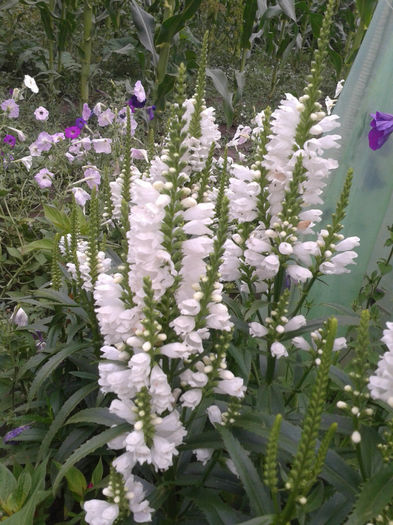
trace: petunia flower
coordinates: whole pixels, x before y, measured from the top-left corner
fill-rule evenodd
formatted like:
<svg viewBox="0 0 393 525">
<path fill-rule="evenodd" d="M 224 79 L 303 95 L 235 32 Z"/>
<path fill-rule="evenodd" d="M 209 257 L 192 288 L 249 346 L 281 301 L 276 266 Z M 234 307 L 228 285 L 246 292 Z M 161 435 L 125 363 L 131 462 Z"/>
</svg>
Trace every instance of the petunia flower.
<svg viewBox="0 0 393 525">
<path fill-rule="evenodd" d="M 135 84 L 134 89 L 134 94 L 138 101 L 138 102 L 143 103 L 145 103 L 146 99 L 146 96 L 144 88 L 141 82 L 141 81 L 138 80 Z"/>
<path fill-rule="evenodd" d="M 98 125 L 102 127 L 106 126 L 111 125 L 115 117 L 115 115 L 109 108 L 104 111 L 98 116 Z"/>
<path fill-rule="evenodd" d="M 12 135 L 7 134 L 3 140 L 3 142 L 7 144 L 12 148 L 15 146 L 16 141 L 16 137 Z"/>
<path fill-rule="evenodd" d="M 150 121 L 154 119 L 155 109 L 156 111 L 156 107 L 157 106 L 153 105 L 146 108 L 146 109 L 148 116 L 148 117 Z"/>
<path fill-rule="evenodd" d="M 393 131 L 393 115 L 391 114 L 379 112 L 378 111 L 374 114 L 371 114 L 372 120 L 370 124 L 371 128 L 368 135 L 370 148 L 374 151 L 381 148 L 386 141 L 388 140 L 389 136 Z"/>
<path fill-rule="evenodd" d="M 41 189 L 51 187 L 52 185 L 52 179 L 54 175 L 54 174 L 47 169 L 43 168 L 33 177 Z"/>
<path fill-rule="evenodd" d="M 92 140 L 92 144 L 96 153 L 103 153 L 107 154 L 111 153 L 111 144 L 112 140 L 108 138 L 103 138 L 101 139 L 94 139 Z"/>
<path fill-rule="evenodd" d="M 81 129 L 77 126 L 69 126 L 71 127 L 67 127 L 64 132 L 66 138 L 74 139 L 78 137 L 80 135 L 81 131 Z"/>
<path fill-rule="evenodd" d="M 34 111 L 34 113 L 36 120 L 43 121 L 44 121 L 48 120 L 49 114 L 48 110 L 45 107 L 41 106 Z"/>
<path fill-rule="evenodd" d="M 14 310 L 14 311 L 10 318 L 11 323 L 12 323 L 18 326 L 23 327 L 28 325 L 28 317 L 25 311 L 21 307 L 17 306 Z"/>
<path fill-rule="evenodd" d="M 130 99 L 128 100 L 128 104 L 131 109 L 132 112 L 135 112 L 135 109 L 138 108 L 142 108 L 145 106 L 146 100 L 142 101 L 143 102 L 139 101 L 136 95 L 132 95 Z"/>
<path fill-rule="evenodd" d="M 39 91 L 38 87 L 33 77 L 29 76 L 30 75 L 25 75 L 24 79 L 24 83 L 26 87 L 30 89 L 33 93 L 38 93 Z"/>
<path fill-rule="evenodd" d="M 83 128 L 86 124 L 87 123 L 85 119 L 78 117 L 80 118 L 76 118 L 75 122 L 75 126 L 80 129 L 84 129 Z"/>
<path fill-rule="evenodd" d="M 2 103 L 0 107 L 6 114 L 9 118 L 18 118 L 19 114 L 19 107 L 13 99 L 8 99 L 3 102 Z"/>
<path fill-rule="evenodd" d="M 76 203 L 83 207 L 90 198 L 90 196 L 86 191 L 79 187 L 75 188 L 71 188 L 74 195 Z"/>
<path fill-rule="evenodd" d="M 24 142 L 26 139 L 26 137 L 24 133 L 20 130 L 19 129 L 8 126 L 7 126 L 10 130 L 15 132 L 17 134 L 18 138 L 21 142 Z"/>
<path fill-rule="evenodd" d="M 92 114 L 94 113 L 92 111 L 86 103 L 83 104 L 82 112 L 82 116 L 83 120 L 87 122 Z"/>
<path fill-rule="evenodd" d="M 91 189 L 94 187 L 97 189 L 101 181 L 100 173 L 99 172 L 97 167 L 93 165 L 89 166 L 85 166 L 83 167 L 84 173 L 84 177 L 87 184 Z"/>
</svg>

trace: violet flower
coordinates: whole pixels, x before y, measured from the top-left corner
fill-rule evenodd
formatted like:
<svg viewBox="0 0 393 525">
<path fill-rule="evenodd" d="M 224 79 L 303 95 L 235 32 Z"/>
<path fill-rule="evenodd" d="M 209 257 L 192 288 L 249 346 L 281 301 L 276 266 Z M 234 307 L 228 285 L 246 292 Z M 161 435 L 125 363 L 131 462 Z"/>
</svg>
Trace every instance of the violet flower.
<svg viewBox="0 0 393 525">
<path fill-rule="evenodd" d="M 78 129 L 83 129 L 83 128 L 86 124 L 86 120 L 84 118 L 78 117 L 80 118 L 76 118 L 75 123 L 75 127 L 80 128 Z"/>
<path fill-rule="evenodd" d="M 7 144 L 12 148 L 15 146 L 16 142 L 16 137 L 12 135 L 7 134 L 3 140 L 3 142 Z"/>
<path fill-rule="evenodd" d="M 374 151 L 381 148 L 386 141 L 388 140 L 389 136 L 393 131 L 393 115 L 391 114 L 380 112 L 377 111 L 375 114 L 371 114 L 372 120 L 370 124 L 371 128 L 368 135 L 370 148 Z"/>
<path fill-rule="evenodd" d="M 54 175 L 54 174 L 47 169 L 43 167 L 34 177 L 34 178 L 38 185 L 41 189 L 47 188 L 52 186 L 52 179 Z"/>
<path fill-rule="evenodd" d="M 71 127 L 67 127 L 64 132 L 66 138 L 73 139 L 77 138 L 80 134 L 81 133 L 81 129 L 77 126 L 69 126 Z"/>
<path fill-rule="evenodd" d="M 22 432 L 26 430 L 31 428 L 31 425 L 27 424 L 16 428 L 10 431 L 5 435 L 3 439 L 4 443 L 13 444 L 15 444 L 15 440 L 14 442 L 13 439 L 20 435 Z"/>
<path fill-rule="evenodd" d="M 144 107 L 146 103 L 146 99 L 142 101 L 139 101 L 136 95 L 132 95 L 130 99 L 128 100 L 128 104 L 131 109 L 131 110 L 134 114 L 136 108 L 142 108 Z"/>
<path fill-rule="evenodd" d="M 157 106 L 153 105 L 146 108 L 146 109 L 148 116 L 148 117 L 150 121 L 153 120 L 154 116 L 154 113 L 156 109 L 156 107 Z"/>
<path fill-rule="evenodd" d="M 48 120 L 49 114 L 48 110 L 44 107 L 43 106 L 39 106 L 34 112 L 34 113 L 36 120 L 40 121 L 44 121 Z"/>
</svg>

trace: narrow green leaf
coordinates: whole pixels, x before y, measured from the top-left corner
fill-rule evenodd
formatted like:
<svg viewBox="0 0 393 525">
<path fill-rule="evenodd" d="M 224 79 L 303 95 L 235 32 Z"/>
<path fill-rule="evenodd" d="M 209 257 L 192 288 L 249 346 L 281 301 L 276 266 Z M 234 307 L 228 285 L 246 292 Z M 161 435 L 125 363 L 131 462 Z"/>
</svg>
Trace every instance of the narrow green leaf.
<svg viewBox="0 0 393 525">
<path fill-rule="evenodd" d="M 93 423 L 110 427 L 116 424 L 124 423 L 124 421 L 120 418 L 114 414 L 110 413 L 108 407 L 95 407 L 81 410 L 72 416 L 66 421 L 66 425 L 70 424 L 83 423 Z"/>
<path fill-rule="evenodd" d="M 374 476 L 367 481 L 362 487 L 352 513 L 344 525 L 362 525 L 377 517 L 386 505 L 390 503 L 393 497 L 393 465 L 386 465 Z"/>
<path fill-rule="evenodd" d="M 171 43 L 172 39 L 177 33 L 183 29 L 186 23 L 195 13 L 198 9 L 200 5 L 202 0 L 186 0 L 184 7 L 181 13 L 176 14 L 166 19 L 162 24 L 156 39 L 156 44 L 159 45 L 165 43 Z"/>
<path fill-rule="evenodd" d="M 218 494 L 211 491 L 190 489 L 188 493 L 191 498 L 202 511 L 210 525 L 235 525 L 238 521 L 234 510 L 223 502 L 220 498 Z"/>
<path fill-rule="evenodd" d="M 240 41 L 240 45 L 242 49 L 250 49 L 250 40 L 258 7 L 257 0 L 248 0 L 244 6 L 243 17 L 242 32 Z"/>
<path fill-rule="evenodd" d="M 266 511 L 273 512 L 273 505 L 261 480 L 252 462 L 238 440 L 234 438 L 230 431 L 224 427 L 219 429 L 227 450 L 233 462 L 241 480 L 248 497 L 253 512 L 257 515 L 263 515 Z"/>
<path fill-rule="evenodd" d="M 152 54 L 152 58 L 154 67 L 156 67 L 158 62 L 158 56 L 154 44 L 154 30 L 155 22 L 153 16 L 148 13 L 142 9 L 138 3 L 134 0 L 132 0 L 131 8 L 131 12 L 132 16 L 137 32 L 140 41 L 143 46 Z"/>
<path fill-rule="evenodd" d="M 53 484 L 53 492 L 55 493 L 57 490 L 61 481 L 70 468 L 76 464 L 79 461 L 95 451 L 99 448 L 105 446 L 110 440 L 131 429 L 129 424 L 123 424 L 106 430 L 90 439 L 78 448 L 66 461 L 61 468 Z"/>
<path fill-rule="evenodd" d="M 53 439 L 57 433 L 62 427 L 65 420 L 72 411 L 87 395 L 98 388 L 98 384 L 94 382 L 86 385 L 81 388 L 73 394 L 71 396 L 64 404 L 56 415 L 55 419 L 52 422 L 44 439 L 41 444 L 38 454 L 38 461 L 39 461 L 48 454 L 49 448 Z"/>
<path fill-rule="evenodd" d="M 261 516 L 241 523 L 238 525 L 272 525 L 274 519 L 274 515 L 269 515 Z"/>
<path fill-rule="evenodd" d="M 37 373 L 32 383 L 28 396 L 28 402 L 31 402 L 34 397 L 45 381 L 57 368 L 66 358 L 70 356 L 74 353 L 84 348 L 88 347 L 88 344 L 74 344 L 67 346 L 51 357 L 40 369 Z"/>
</svg>

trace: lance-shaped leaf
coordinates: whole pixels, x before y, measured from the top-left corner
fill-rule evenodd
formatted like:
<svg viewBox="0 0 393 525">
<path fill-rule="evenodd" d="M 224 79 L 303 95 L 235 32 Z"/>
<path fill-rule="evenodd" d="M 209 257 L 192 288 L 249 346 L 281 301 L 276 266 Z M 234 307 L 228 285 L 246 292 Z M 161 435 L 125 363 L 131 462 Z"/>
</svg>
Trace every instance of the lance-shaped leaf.
<svg viewBox="0 0 393 525">
<path fill-rule="evenodd" d="M 158 62 L 158 55 L 155 48 L 154 43 L 154 34 L 155 24 L 154 17 L 142 9 L 135 0 L 133 0 L 131 6 L 131 12 L 134 23 L 137 31 L 138 37 L 142 45 L 152 54 L 152 58 L 154 67 L 156 67 Z"/>
</svg>

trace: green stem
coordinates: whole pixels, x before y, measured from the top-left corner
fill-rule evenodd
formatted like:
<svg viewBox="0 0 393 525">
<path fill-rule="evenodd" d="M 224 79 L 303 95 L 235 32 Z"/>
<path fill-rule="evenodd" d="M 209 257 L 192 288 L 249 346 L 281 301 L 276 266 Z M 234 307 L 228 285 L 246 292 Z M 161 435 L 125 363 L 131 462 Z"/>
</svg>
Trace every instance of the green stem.
<svg viewBox="0 0 393 525">
<path fill-rule="evenodd" d="M 89 80 L 91 59 L 92 43 L 93 12 L 92 0 L 84 0 L 83 23 L 83 54 L 81 72 L 81 104 L 88 102 L 89 92 Z"/>
</svg>

